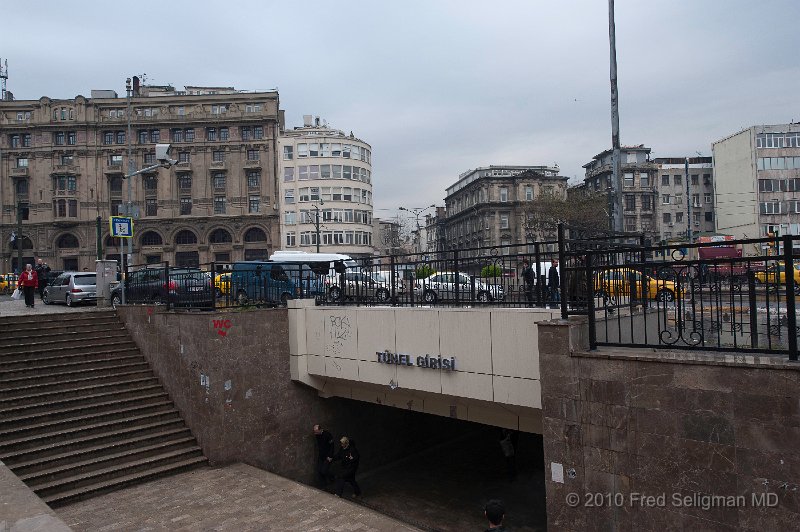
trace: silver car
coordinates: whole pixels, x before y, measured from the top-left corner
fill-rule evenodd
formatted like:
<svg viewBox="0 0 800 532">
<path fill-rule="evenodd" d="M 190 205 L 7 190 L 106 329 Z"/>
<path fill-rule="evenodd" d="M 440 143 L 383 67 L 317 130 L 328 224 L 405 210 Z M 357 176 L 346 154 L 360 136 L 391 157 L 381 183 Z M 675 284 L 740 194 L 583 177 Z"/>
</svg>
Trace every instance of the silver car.
<svg viewBox="0 0 800 532">
<path fill-rule="evenodd" d="M 58 276 L 44 289 L 43 300 L 45 304 L 64 303 L 68 306 L 73 306 L 80 303 L 91 302 L 97 302 L 96 274 L 93 272 L 64 272 Z"/>
</svg>

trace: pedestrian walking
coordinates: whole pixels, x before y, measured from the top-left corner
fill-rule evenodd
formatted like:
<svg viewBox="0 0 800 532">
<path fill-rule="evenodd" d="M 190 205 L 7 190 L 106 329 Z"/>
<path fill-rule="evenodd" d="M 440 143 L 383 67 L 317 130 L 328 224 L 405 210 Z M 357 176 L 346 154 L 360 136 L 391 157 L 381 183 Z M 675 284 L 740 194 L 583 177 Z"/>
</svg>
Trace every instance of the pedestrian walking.
<svg viewBox="0 0 800 532">
<path fill-rule="evenodd" d="M 332 479 L 330 471 L 331 461 L 334 455 L 334 441 L 333 437 L 329 431 L 325 430 L 318 424 L 313 426 L 313 431 L 316 441 L 318 454 L 315 468 L 318 484 L 320 488 L 325 488 Z"/>
<path fill-rule="evenodd" d="M 523 259 L 522 264 L 522 269 L 521 274 L 524 284 L 525 295 L 528 307 L 533 306 L 534 296 L 535 279 L 536 275 L 530 265 L 529 261 Z"/>
<path fill-rule="evenodd" d="M 509 429 L 502 429 L 501 435 L 502 437 L 499 443 L 505 459 L 507 477 L 509 481 L 514 481 L 516 478 L 516 443 L 517 437 L 516 432 Z"/>
<path fill-rule="evenodd" d="M 488 502 L 485 507 L 484 514 L 489 523 L 489 527 L 485 532 L 505 532 L 507 529 L 503 526 L 503 522 L 505 515 L 505 508 L 503 504 L 500 500 L 494 499 Z"/>
<path fill-rule="evenodd" d="M 47 285 L 48 279 L 48 274 L 52 269 L 39 257 L 35 269 L 38 279 L 38 283 L 37 287 L 40 298 L 43 300 L 43 296 L 44 290 Z"/>
<path fill-rule="evenodd" d="M 554 259 L 548 272 L 548 282 L 549 298 L 552 303 L 560 303 L 560 278 L 558 266 L 559 266 L 558 260 Z"/>
<path fill-rule="evenodd" d="M 35 292 L 38 286 L 38 277 L 31 264 L 27 264 L 25 270 L 20 276 L 19 284 L 23 289 L 26 307 L 34 308 L 35 300 Z"/>
<path fill-rule="evenodd" d="M 358 498 L 362 494 L 356 480 L 355 475 L 359 465 L 360 455 L 355 445 L 355 442 L 351 441 L 347 436 L 343 436 L 340 440 L 340 449 L 332 458 L 328 458 L 328 462 L 341 462 L 342 472 L 336 475 L 336 496 L 341 497 L 343 493 L 345 483 L 351 484 L 354 491 L 354 497 Z"/>
</svg>

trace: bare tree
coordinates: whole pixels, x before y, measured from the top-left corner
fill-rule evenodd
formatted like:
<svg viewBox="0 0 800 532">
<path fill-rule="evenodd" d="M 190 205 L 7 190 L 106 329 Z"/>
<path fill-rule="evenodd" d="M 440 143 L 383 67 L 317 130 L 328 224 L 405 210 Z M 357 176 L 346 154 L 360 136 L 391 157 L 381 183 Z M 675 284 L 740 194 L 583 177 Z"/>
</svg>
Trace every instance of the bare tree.
<svg viewBox="0 0 800 532">
<path fill-rule="evenodd" d="M 608 208 L 606 196 L 590 192 L 579 191 L 569 195 L 568 199 L 546 193 L 527 203 L 523 212 L 524 220 L 524 225 L 529 241 L 551 241 L 557 238 L 557 225 L 562 222 L 570 226 L 590 230 L 606 230 L 609 226 Z"/>
</svg>

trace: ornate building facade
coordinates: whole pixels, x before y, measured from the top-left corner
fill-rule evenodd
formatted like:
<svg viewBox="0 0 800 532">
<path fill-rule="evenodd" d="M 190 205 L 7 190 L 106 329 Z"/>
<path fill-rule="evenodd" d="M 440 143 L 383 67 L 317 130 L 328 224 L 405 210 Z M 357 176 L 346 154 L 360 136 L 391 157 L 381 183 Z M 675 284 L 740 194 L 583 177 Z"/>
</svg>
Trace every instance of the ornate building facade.
<svg viewBox="0 0 800 532">
<path fill-rule="evenodd" d="M 245 92 L 228 89 L 177 91 L 170 87 L 135 87 L 131 103 L 131 136 L 128 140 L 126 101 L 111 91 L 92 91 L 92 98 L 0 101 L 0 266 L 5 272 L 17 268 L 17 245 L 23 247 L 23 264 L 39 256 L 57 270 L 93 269 L 99 250 L 104 258 L 120 259 L 120 241 L 109 237 L 109 217 L 126 211 L 128 184 L 124 177 L 128 169 L 127 144 L 131 141 L 133 166 L 138 169 L 155 164 L 156 143 L 171 143 L 176 165 L 132 178 L 132 210 L 135 222 L 131 265 L 167 261 L 174 265 L 198 265 L 203 263 L 268 258 L 279 238 L 277 186 L 277 144 L 283 118 L 277 92 Z M 98 247 L 97 228 L 99 222 L 101 235 Z"/>
</svg>

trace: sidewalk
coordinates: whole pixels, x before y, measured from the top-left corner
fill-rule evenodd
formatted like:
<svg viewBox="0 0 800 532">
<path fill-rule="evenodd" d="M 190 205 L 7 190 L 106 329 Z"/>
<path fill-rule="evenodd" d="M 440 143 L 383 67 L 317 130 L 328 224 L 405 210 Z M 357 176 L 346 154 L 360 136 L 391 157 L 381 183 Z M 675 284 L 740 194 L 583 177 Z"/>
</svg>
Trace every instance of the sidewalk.
<svg viewBox="0 0 800 532">
<path fill-rule="evenodd" d="M 104 530 L 180 530 L 193 531 L 228 530 L 347 531 L 356 530 L 366 532 L 417 531 L 417 529 L 362 506 L 242 463 L 220 468 L 204 468 L 138 485 L 57 509 L 58 515 L 75 531 Z"/>
<path fill-rule="evenodd" d="M 108 310 L 112 307 L 98 307 L 93 304 L 82 305 L 75 307 L 68 307 L 63 304 L 59 304 L 45 305 L 39 298 L 37 293 L 34 309 L 26 307 L 23 300 L 12 300 L 9 295 L 4 295 L 0 296 L 0 317 L 7 316 L 29 315 L 34 316 L 46 314 L 58 314 L 80 312 L 89 312 L 99 310 Z"/>
</svg>

